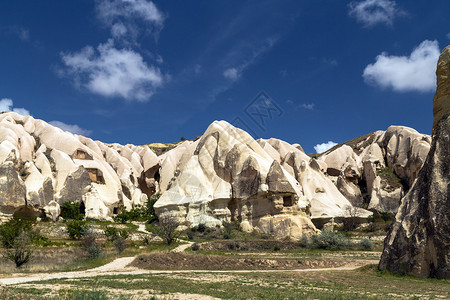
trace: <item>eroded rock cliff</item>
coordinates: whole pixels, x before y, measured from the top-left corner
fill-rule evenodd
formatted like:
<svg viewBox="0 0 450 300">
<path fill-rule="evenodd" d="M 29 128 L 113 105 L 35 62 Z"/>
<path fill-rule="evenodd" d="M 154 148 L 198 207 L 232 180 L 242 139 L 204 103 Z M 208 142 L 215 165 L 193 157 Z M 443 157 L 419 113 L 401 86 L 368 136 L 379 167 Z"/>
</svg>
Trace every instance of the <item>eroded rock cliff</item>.
<svg viewBox="0 0 450 300">
<path fill-rule="evenodd" d="M 437 78 L 437 87 L 436 94 L 433 100 L 433 108 L 434 116 L 431 147 L 423 167 L 419 172 L 415 183 L 404 198 L 396 216 L 396 220 L 386 238 L 379 266 L 382 269 L 424 277 L 450 278 L 450 114 L 450 46 L 446 46 L 439 59 L 436 72 Z"/>
<path fill-rule="evenodd" d="M 255 141 L 248 133 L 235 127 L 224 121 L 216 121 L 210 125 L 201 138 L 195 142 L 186 142 L 165 154 L 161 170 L 161 188 L 163 192 L 160 198 L 155 204 L 156 211 L 159 216 L 174 215 L 187 225 L 205 224 L 209 226 L 220 225 L 224 222 L 238 221 L 244 231 L 257 231 L 274 234 L 278 238 L 298 239 L 303 234 L 311 234 L 317 230 L 310 219 L 326 219 L 347 217 L 346 207 L 351 207 L 350 202 L 341 194 L 330 180 L 323 174 L 317 161 L 308 157 L 298 145 L 292 145 L 276 139 Z M 371 213 L 360 208 L 359 215 L 363 218 L 368 217 Z"/>
<path fill-rule="evenodd" d="M 354 205 L 360 207 L 366 207 L 381 212 L 396 213 L 400 204 L 400 200 L 413 184 L 425 160 L 430 148 L 431 136 L 419 133 L 412 128 L 401 126 L 391 126 L 385 131 L 378 131 L 355 139 L 338 146 L 318 156 L 318 160 L 322 162 L 327 176 L 334 182 L 341 193 Z"/>
<path fill-rule="evenodd" d="M 142 204 L 158 187 L 153 177 L 159 168 L 159 159 L 148 147 L 141 147 L 132 145 L 106 144 L 66 132 L 47 123 L 29 116 L 22 116 L 16 113 L 11 112 L 0 114 L 0 214 L 10 215 L 24 207 L 38 215 L 47 211 L 50 218 L 57 219 L 60 205 L 67 201 L 85 203 L 87 218 L 108 219 L 121 204 L 130 209 L 135 204 Z"/>
</svg>

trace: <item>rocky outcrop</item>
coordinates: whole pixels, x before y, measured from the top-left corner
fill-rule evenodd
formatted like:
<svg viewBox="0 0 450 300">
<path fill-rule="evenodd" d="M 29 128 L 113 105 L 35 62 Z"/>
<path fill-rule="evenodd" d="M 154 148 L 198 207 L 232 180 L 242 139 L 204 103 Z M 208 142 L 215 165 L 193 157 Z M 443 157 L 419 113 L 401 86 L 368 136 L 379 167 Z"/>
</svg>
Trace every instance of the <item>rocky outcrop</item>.
<svg viewBox="0 0 450 300">
<path fill-rule="evenodd" d="M 446 46 L 439 59 L 437 67 L 437 90 L 433 102 L 434 117 L 431 147 L 425 162 L 418 174 L 417 179 L 408 193 L 403 199 L 394 223 L 384 242 L 384 248 L 379 265 L 379 269 L 387 269 L 391 271 L 409 274 L 424 277 L 450 278 L 450 144 L 450 46 Z"/>
<path fill-rule="evenodd" d="M 11 213 L 18 209 L 26 204 L 25 200 L 26 190 L 22 180 L 21 179 L 12 161 L 4 161 L 0 166 L 0 199 L 2 199 L 0 205 L 0 209 L 5 212 Z"/>
<path fill-rule="evenodd" d="M 0 114 L 0 214 L 10 215 L 20 210 L 46 213 L 51 219 L 56 219 L 59 214 L 59 205 L 67 201 L 85 203 L 87 218 L 108 219 L 121 204 L 130 209 L 133 205 L 141 204 L 159 188 L 154 178 L 159 169 L 159 158 L 147 147 L 130 145 L 106 144 L 66 132 L 47 123 L 29 116 L 22 116 L 13 112 Z M 21 209 L 26 206 L 27 210 Z"/>
<path fill-rule="evenodd" d="M 431 137 L 427 135 L 418 133 L 414 129 L 402 126 L 391 126 L 385 131 L 378 131 L 371 134 L 354 139 L 336 147 L 318 156 L 318 160 L 327 167 L 321 167 L 326 170 L 325 174 L 334 182 L 341 193 L 354 205 L 360 207 L 366 207 L 381 212 L 396 213 L 400 204 L 400 200 L 413 183 L 424 162 L 430 148 Z"/>
<path fill-rule="evenodd" d="M 346 217 L 346 207 L 352 205 L 341 194 L 330 180 L 321 172 L 319 164 L 307 156 L 299 145 L 292 145 L 276 139 L 255 141 L 250 135 L 224 121 L 216 121 L 210 125 L 201 138 L 195 142 L 186 142 L 166 153 L 161 164 L 161 197 L 155 204 L 156 213 L 160 216 L 170 214 L 176 216 L 188 226 L 203 224 L 210 226 L 220 225 L 224 222 L 238 221 L 243 230 L 270 233 L 280 238 L 298 239 L 303 234 L 311 234 L 317 230 L 310 219 L 328 219 L 336 217 Z M 368 217 L 370 213 L 361 209 L 359 213 L 361 217 Z"/>
</svg>

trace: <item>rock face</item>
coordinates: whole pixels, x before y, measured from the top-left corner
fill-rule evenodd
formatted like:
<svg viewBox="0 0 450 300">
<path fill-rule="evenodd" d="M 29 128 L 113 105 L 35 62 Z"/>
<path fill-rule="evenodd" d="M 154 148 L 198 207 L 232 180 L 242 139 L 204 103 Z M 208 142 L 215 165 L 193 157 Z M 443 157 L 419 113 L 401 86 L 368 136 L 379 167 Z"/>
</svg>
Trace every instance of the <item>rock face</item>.
<svg viewBox="0 0 450 300">
<path fill-rule="evenodd" d="M 378 268 L 424 277 L 450 278 L 450 149 L 450 46 L 446 46 L 439 59 L 437 67 L 437 90 L 433 102 L 434 110 L 433 133 L 431 147 L 423 167 L 419 172 L 417 180 L 404 198 L 396 216 L 396 220 L 385 240 L 384 248 Z"/>
<path fill-rule="evenodd" d="M 186 142 L 166 153 L 162 161 L 161 176 L 161 197 L 155 204 L 156 213 L 160 216 L 168 214 L 177 216 L 179 220 L 190 226 L 204 224 L 208 226 L 220 225 L 224 222 L 238 221 L 243 230 L 270 233 L 280 238 L 298 239 L 303 234 L 310 234 L 317 231 L 311 219 L 327 219 L 347 216 L 346 207 L 351 205 L 328 178 L 321 172 L 319 163 L 308 157 L 298 145 L 292 145 L 276 139 L 255 141 L 250 135 L 224 121 L 216 121 L 210 125 L 202 137 L 195 142 Z M 361 209 L 359 213 L 361 217 L 367 217 L 371 213 Z"/>
<path fill-rule="evenodd" d="M 25 207 L 34 211 L 46 213 L 51 219 L 56 219 L 60 213 L 59 205 L 67 201 L 85 203 L 87 218 L 108 219 L 121 204 L 130 209 L 133 205 L 142 203 L 159 188 L 154 178 L 159 169 L 159 158 L 147 147 L 130 145 L 106 144 L 66 132 L 41 120 L 11 112 L 0 114 L 0 214 L 10 215 Z"/>
<path fill-rule="evenodd" d="M 430 147 L 431 137 L 427 135 L 418 133 L 414 129 L 402 126 L 391 126 L 385 131 L 378 131 L 347 142 L 318 156 L 318 160 L 325 165 L 326 175 L 334 182 L 341 193 L 354 205 L 360 207 L 366 207 L 382 212 L 396 213 L 400 204 L 400 200 L 413 183 L 426 158 Z"/>
</svg>

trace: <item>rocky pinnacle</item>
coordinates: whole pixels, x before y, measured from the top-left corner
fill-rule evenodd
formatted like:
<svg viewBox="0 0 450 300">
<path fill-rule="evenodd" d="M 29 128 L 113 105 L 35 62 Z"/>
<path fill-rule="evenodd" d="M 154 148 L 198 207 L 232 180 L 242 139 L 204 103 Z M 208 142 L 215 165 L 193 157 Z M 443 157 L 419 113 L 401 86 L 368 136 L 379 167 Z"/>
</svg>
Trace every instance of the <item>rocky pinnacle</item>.
<svg viewBox="0 0 450 300">
<path fill-rule="evenodd" d="M 450 139 L 450 46 L 447 46 L 441 53 L 437 66 L 437 88 L 433 103 L 433 112 L 434 116 L 431 147 L 423 167 L 420 171 L 414 185 L 403 199 L 394 223 L 384 242 L 384 249 L 380 261 L 379 268 L 401 273 L 424 277 L 450 278 Z"/>
</svg>

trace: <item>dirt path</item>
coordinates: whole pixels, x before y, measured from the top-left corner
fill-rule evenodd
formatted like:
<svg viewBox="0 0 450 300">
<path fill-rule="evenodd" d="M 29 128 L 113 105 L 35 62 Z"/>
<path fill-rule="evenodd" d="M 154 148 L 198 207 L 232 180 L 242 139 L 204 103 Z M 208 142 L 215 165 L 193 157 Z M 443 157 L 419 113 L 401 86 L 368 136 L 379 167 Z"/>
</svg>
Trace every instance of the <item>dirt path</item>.
<svg viewBox="0 0 450 300">
<path fill-rule="evenodd" d="M 53 279 L 60 279 L 65 278 L 69 279 L 74 278 L 80 278 L 93 277 L 107 275 L 129 275 L 152 274 L 192 273 L 264 273 L 287 272 L 309 272 L 332 271 L 346 271 L 356 269 L 366 264 L 375 263 L 371 261 L 366 261 L 363 265 L 362 263 L 356 264 L 355 263 L 340 267 L 334 268 L 299 269 L 289 270 L 148 270 L 140 269 L 128 266 L 136 257 L 121 257 L 103 266 L 88 270 L 83 271 L 50 273 L 32 274 L 14 274 L 10 277 L 0 278 L 0 285 L 10 285 L 19 284 L 36 281 L 43 281 Z"/>
<path fill-rule="evenodd" d="M 175 248 L 171 250 L 171 252 L 178 253 L 179 253 L 183 252 L 194 244 L 194 242 L 186 241 L 182 241 L 187 243 L 185 244 L 180 245 Z"/>
</svg>

